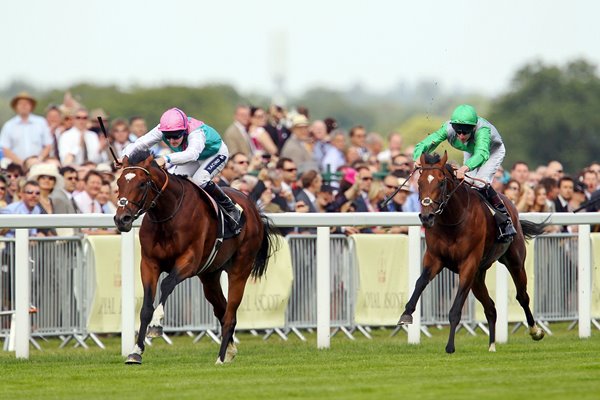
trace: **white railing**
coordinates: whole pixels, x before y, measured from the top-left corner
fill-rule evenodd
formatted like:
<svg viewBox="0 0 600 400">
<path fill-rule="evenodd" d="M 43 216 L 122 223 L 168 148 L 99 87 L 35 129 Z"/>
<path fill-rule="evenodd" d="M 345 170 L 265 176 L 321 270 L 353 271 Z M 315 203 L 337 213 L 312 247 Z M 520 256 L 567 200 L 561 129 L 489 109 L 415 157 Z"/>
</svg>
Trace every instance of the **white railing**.
<svg viewBox="0 0 600 400">
<path fill-rule="evenodd" d="M 326 348 L 330 347 L 329 294 L 329 226 L 409 226 L 409 292 L 411 293 L 420 274 L 421 255 L 420 236 L 420 222 L 417 213 L 316 213 L 312 214 L 285 213 L 268 215 L 277 226 L 317 227 L 317 322 L 317 348 Z M 29 312 L 30 298 L 30 276 L 28 272 L 29 246 L 28 228 L 35 228 L 114 227 L 113 217 L 109 215 L 77 214 L 73 215 L 0 215 L 0 228 L 16 228 L 15 265 L 15 349 L 17 358 L 28 358 L 30 329 Z M 559 225 L 579 225 L 578 295 L 579 299 L 579 336 L 583 338 L 591 336 L 591 284 L 590 280 L 591 266 L 590 224 L 600 224 L 600 213 L 583 213 L 579 214 L 563 213 L 552 214 L 542 213 L 520 214 L 522 219 Z M 135 338 L 134 276 L 133 254 L 135 236 L 132 231 L 122 235 L 122 334 L 122 356 L 128 355 L 134 345 Z M 497 268 L 496 304 L 498 309 L 497 328 L 497 342 L 507 342 L 508 333 L 507 304 L 508 271 L 502 268 Z M 413 324 L 408 326 L 408 343 L 420 343 L 420 313 L 413 314 Z M 141 218 L 134 223 L 135 228 L 141 224 Z"/>
</svg>

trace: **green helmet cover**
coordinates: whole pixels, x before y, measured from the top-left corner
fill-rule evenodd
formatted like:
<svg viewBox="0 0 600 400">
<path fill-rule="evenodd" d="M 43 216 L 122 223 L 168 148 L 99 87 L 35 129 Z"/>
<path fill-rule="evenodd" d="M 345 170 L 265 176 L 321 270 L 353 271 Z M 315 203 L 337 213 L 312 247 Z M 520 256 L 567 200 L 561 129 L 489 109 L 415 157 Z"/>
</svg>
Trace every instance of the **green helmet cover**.
<svg viewBox="0 0 600 400">
<path fill-rule="evenodd" d="M 471 105 L 463 104 L 457 107 L 452 114 L 451 119 L 451 124 L 457 124 L 476 125 L 478 120 L 477 114 L 474 108 Z"/>
</svg>

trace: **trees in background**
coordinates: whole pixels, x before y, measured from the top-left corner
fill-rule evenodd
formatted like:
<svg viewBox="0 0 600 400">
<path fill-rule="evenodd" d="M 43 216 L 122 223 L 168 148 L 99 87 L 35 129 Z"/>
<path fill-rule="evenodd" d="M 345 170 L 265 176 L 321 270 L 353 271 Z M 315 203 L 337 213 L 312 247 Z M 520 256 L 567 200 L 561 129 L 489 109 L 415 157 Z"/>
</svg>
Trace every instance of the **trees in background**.
<svg viewBox="0 0 600 400">
<path fill-rule="evenodd" d="M 525 66 L 515 74 L 510 91 L 496 100 L 491 107 L 490 120 L 499 128 L 507 147 L 506 167 L 518 160 L 525 160 L 533 166 L 544 164 L 555 159 L 561 161 L 567 172 L 576 173 L 579 169 L 595 160 L 600 160 L 600 79 L 596 73 L 596 66 L 584 60 L 577 60 L 560 67 L 536 62 Z"/>
</svg>

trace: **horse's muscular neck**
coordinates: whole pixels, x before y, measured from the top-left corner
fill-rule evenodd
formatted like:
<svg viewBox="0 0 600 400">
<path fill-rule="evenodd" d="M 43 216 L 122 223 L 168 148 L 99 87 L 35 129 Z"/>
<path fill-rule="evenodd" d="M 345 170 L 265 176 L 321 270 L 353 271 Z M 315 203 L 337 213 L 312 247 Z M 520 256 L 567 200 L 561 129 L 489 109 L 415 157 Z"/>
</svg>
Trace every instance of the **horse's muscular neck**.
<svg viewBox="0 0 600 400">
<path fill-rule="evenodd" d="M 167 218 L 173 214 L 180 200 L 179 196 L 183 195 L 181 187 L 182 187 L 178 180 L 171 177 L 167 186 L 157 200 L 156 198 L 156 205 L 148 211 L 153 220 L 158 221 Z M 153 176 L 158 178 L 154 182 L 158 189 L 162 188 L 167 178 L 165 174 L 157 169 L 158 170 L 152 172 Z"/>
</svg>

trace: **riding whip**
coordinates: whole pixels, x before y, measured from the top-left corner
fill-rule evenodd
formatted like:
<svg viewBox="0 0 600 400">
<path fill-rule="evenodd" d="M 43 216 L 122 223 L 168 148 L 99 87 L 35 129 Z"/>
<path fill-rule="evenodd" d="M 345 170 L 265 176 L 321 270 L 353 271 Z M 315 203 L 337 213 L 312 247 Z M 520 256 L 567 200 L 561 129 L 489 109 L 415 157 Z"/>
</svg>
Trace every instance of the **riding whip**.
<svg viewBox="0 0 600 400">
<path fill-rule="evenodd" d="M 101 129 L 108 143 L 109 149 L 115 163 L 115 164 L 119 164 L 119 162 L 117 158 L 114 150 L 111 144 L 111 142 L 106 130 L 101 116 L 98 116 L 97 118 Z"/>
</svg>

